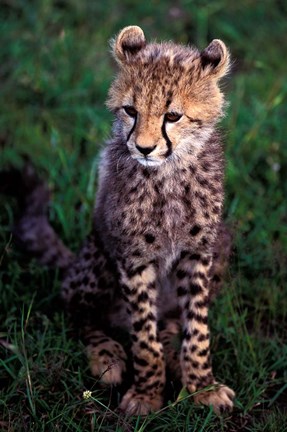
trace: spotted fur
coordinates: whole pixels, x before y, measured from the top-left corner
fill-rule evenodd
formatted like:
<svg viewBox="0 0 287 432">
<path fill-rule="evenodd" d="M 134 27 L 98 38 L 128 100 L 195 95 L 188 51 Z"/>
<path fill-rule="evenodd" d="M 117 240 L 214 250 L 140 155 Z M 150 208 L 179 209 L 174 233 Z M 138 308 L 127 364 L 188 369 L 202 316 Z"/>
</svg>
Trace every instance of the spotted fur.
<svg viewBox="0 0 287 432">
<path fill-rule="evenodd" d="M 87 247 L 90 253 L 84 252 L 63 285 L 63 295 L 72 312 L 89 318 L 89 325 L 99 329 L 110 323 L 125 323 L 131 332 L 134 370 L 134 383 L 121 402 L 121 408 L 131 414 L 144 414 L 161 407 L 165 380 L 165 361 L 173 368 L 191 393 L 217 382 L 213 378 L 209 348 L 208 311 L 210 298 L 219 282 L 219 275 L 228 255 L 229 237 L 221 219 L 223 199 L 223 154 L 219 135 L 215 128 L 216 123 L 223 113 L 224 100 L 217 81 L 228 72 L 229 58 L 227 49 L 221 41 L 215 40 L 201 53 L 195 48 L 179 46 L 172 43 L 147 44 L 142 29 L 133 25 L 122 30 L 113 43 L 114 54 L 119 66 L 119 72 L 109 92 L 108 106 L 115 114 L 113 137 L 102 154 L 99 187 L 94 215 L 93 237 Z M 213 391 L 198 393 L 195 401 L 213 405 L 215 410 L 232 406 L 233 392 L 224 386 L 216 386 Z M 180 356 L 172 345 L 172 336 L 179 332 L 179 321 L 168 321 L 165 329 L 159 332 L 158 321 L 174 311 L 180 312 L 183 337 Z M 115 349 L 110 344 L 111 363 L 116 355 Z M 103 381 L 111 382 L 109 374 L 101 376 Z M 89 316 L 91 305 L 95 311 Z M 94 361 L 99 364 L 100 354 Z M 109 307 L 100 306 L 106 302 Z"/>
<path fill-rule="evenodd" d="M 208 311 L 211 297 L 218 289 L 230 250 L 230 235 L 222 222 L 224 159 L 220 136 L 215 125 L 224 113 L 224 98 L 218 84 L 229 68 L 229 54 L 223 42 L 214 39 L 204 51 L 171 43 L 147 43 L 142 30 L 135 25 L 122 30 L 113 42 L 113 52 L 119 66 L 119 72 L 111 87 L 107 104 L 115 116 L 113 135 L 102 154 L 92 232 L 77 258 L 69 265 L 62 286 L 62 295 L 69 313 L 85 339 L 92 373 L 108 384 L 119 384 L 126 369 L 126 355 L 122 346 L 111 338 L 110 329 L 114 326 L 126 327 L 131 334 L 134 376 L 133 385 L 122 398 L 120 408 L 129 414 L 146 414 L 162 407 L 165 382 L 165 366 L 170 367 L 191 393 L 195 393 L 194 402 L 213 406 L 216 412 L 233 407 L 234 392 L 227 387 L 216 382 L 212 370 L 209 345 Z M 182 332 L 181 348 L 179 353 L 173 341 Z M 161 331 L 158 325 L 160 321 L 164 323 Z"/>
</svg>

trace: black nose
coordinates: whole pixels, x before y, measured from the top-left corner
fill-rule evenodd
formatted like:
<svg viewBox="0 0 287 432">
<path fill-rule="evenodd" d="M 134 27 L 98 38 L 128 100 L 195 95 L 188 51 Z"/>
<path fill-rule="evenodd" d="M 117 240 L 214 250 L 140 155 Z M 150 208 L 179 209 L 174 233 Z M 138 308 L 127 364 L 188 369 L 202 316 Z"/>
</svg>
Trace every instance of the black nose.
<svg viewBox="0 0 287 432">
<path fill-rule="evenodd" d="M 136 148 L 145 156 L 151 153 L 156 147 L 156 145 L 155 145 L 152 147 L 143 147 L 136 145 Z"/>
</svg>

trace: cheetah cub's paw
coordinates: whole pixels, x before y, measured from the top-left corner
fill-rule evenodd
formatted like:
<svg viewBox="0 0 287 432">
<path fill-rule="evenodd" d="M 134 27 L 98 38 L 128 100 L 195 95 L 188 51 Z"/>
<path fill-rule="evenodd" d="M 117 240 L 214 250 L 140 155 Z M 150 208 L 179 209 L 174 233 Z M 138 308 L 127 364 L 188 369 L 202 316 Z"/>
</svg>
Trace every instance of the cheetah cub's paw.
<svg viewBox="0 0 287 432">
<path fill-rule="evenodd" d="M 119 408 L 123 411 L 128 415 L 132 416 L 133 415 L 141 415 L 145 416 L 152 412 L 159 410 L 162 406 L 163 401 L 161 396 L 159 395 L 154 396 L 149 394 L 138 394 L 134 386 L 132 386 L 127 392 L 124 396 L 120 404 Z"/>
<path fill-rule="evenodd" d="M 110 340 L 97 346 L 89 345 L 87 347 L 87 354 L 92 375 L 100 377 L 100 381 L 105 384 L 110 385 L 119 385 L 122 381 L 122 376 L 126 369 L 126 361 L 127 357 L 122 346 L 118 343 L 110 339 Z"/>
<path fill-rule="evenodd" d="M 233 390 L 228 387 L 224 385 L 215 383 L 213 388 L 209 390 L 204 390 L 194 395 L 194 402 L 197 404 L 201 404 L 213 407 L 215 413 L 219 415 L 226 411 L 231 411 L 233 407 L 233 401 L 235 394 Z"/>
</svg>

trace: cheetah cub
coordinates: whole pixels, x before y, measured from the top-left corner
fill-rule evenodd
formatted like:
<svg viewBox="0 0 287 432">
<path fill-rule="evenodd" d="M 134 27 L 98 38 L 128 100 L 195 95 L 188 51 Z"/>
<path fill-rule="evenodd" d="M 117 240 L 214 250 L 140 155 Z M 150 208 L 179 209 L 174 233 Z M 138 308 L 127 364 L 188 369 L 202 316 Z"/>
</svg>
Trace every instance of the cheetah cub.
<svg viewBox="0 0 287 432">
<path fill-rule="evenodd" d="M 233 407 L 234 392 L 225 385 L 217 383 L 212 372 L 209 347 L 208 310 L 210 299 L 220 283 L 220 279 L 229 254 L 230 238 L 222 220 L 224 158 L 219 134 L 216 129 L 216 122 L 223 116 L 224 98 L 217 84 L 229 69 L 229 54 L 223 42 L 215 39 L 200 53 L 196 48 L 166 43 L 146 43 L 143 31 L 137 25 L 123 28 L 113 43 L 113 51 L 120 70 L 111 87 L 107 104 L 115 116 L 113 135 L 102 154 L 92 232 L 76 259 L 57 238 L 42 216 L 36 215 L 31 225 L 32 212 L 22 220 L 18 233 L 21 238 L 29 228 L 30 247 L 40 255 L 41 246 L 33 246 L 33 240 L 43 238 L 43 262 L 57 261 L 67 270 L 62 285 L 62 295 L 70 315 L 83 335 L 92 373 L 108 384 L 120 384 L 126 369 L 126 354 L 122 346 L 112 338 L 111 327 L 126 327 L 131 335 L 134 377 L 133 384 L 123 397 L 119 407 L 128 414 L 145 415 L 162 407 L 166 365 L 170 368 L 194 397 L 196 404 L 212 405 L 216 413 Z M 180 354 L 175 350 L 172 338 L 181 332 L 182 337 Z M 37 225 L 37 219 L 43 226 L 33 238 L 31 232 Z M 47 253 L 47 242 L 51 239 L 51 251 Z"/>
</svg>

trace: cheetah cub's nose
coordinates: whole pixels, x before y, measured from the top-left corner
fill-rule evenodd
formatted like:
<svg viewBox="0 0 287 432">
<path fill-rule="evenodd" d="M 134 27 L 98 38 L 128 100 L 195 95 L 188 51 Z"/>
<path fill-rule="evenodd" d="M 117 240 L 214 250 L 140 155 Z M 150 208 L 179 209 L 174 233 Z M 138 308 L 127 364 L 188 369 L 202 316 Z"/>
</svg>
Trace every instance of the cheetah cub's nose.
<svg viewBox="0 0 287 432">
<path fill-rule="evenodd" d="M 155 145 L 151 147 L 143 147 L 136 145 L 136 148 L 145 156 L 151 153 L 156 147 L 156 145 Z"/>
</svg>

